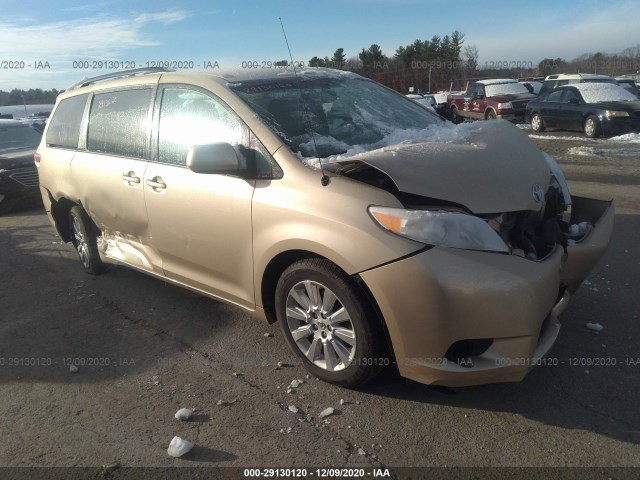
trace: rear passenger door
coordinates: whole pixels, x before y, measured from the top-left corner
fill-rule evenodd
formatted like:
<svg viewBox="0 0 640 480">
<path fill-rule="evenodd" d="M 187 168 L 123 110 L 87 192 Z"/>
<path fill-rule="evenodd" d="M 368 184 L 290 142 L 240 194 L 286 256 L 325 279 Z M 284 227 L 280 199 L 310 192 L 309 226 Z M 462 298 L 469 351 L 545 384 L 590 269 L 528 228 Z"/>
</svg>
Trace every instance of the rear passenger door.
<svg viewBox="0 0 640 480">
<path fill-rule="evenodd" d="M 540 103 L 540 112 L 546 126 L 553 128 L 555 128 L 559 125 L 558 120 L 559 111 L 561 103 L 561 98 L 563 93 L 562 89 L 553 91 L 544 98 Z"/>
<path fill-rule="evenodd" d="M 178 85 L 165 85 L 159 92 L 154 124 L 158 128 L 153 140 L 158 149 L 153 162 L 149 163 L 144 179 L 144 186 L 150 232 L 154 249 L 161 259 L 164 273 L 167 277 L 208 293 L 247 307 L 254 307 L 251 207 L 255 181 L 228 175 L 195 173 L 186 167 L 188 149 L 193 145 L 226 142 L 232 144 L 239 151 L 249 143 L 249 129 L 219 98 L 206 91 Z"/>
<path fill-rule="evenodd" d="M 153 87 L 127 88 L 96 93 L 91 100 L 85 137 L 81 139 L 79 152 L 75 154 L 71 164 L 71 174 L 78 200 L 103 233 L 107 255 L 143 269 L 161 272 L 158 260 L 149 256 L 147 220 L 147 215 L 144 198 L 143 180 L 146 168 L 150 142 L 150 128 L 153 109 Z"/>
</svg>

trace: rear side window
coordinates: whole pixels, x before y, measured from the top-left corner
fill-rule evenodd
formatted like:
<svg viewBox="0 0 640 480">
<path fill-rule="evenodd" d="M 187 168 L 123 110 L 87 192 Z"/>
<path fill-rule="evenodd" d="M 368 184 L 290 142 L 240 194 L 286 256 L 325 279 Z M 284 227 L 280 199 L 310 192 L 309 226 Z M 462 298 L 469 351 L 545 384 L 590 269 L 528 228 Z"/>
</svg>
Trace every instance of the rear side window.
<svg viewBox="0 0 640 480">
<path fill-rule="evenodd" d="M 78 144 L 80 135 L 80 129 L 88 94 L 84 94 L 64 99 L 60 102 L 52 118 L 50 119 L 46 138 L 46 142 L 48 146 L 72 148 L 78 148 Z"/>
<path fill-rule="evenodd" d="M 88 150 L 129 157 L 145 158 L 149 137 L 149 124 L 152 89 L 134 89 L 123 91 L 114 91 L 95 95 L 92 102 L 90 111 L 87 144 Z"/>
</svg>

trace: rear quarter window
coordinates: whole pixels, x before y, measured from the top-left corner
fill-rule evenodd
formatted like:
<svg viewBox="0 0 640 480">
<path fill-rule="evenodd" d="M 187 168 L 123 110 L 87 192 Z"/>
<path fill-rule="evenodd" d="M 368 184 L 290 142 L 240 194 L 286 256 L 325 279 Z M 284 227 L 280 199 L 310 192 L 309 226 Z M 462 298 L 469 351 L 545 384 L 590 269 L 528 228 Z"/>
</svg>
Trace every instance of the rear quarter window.
<svg viewBox="0 0 640 480">
<path fill-rule="evenodd" d="M 49 121 L 46 139 L 47 146 L 71 148 L 78 148 L 81 124 L 88 94 L 84 94 L 64 99 L 60 102 L 53 116 Z"/>
<path fill-rule="evenodd" d="M 149 140 L 150 112 L 152 93 L 152 89 L 135 89 L 123 91 L 114 91 L 97 94 L 93 98 L 90 111 L 87 143 L 87 147 L 90 151 L 101 152 L 128 157 L 145 158 Z"/>
</svg>

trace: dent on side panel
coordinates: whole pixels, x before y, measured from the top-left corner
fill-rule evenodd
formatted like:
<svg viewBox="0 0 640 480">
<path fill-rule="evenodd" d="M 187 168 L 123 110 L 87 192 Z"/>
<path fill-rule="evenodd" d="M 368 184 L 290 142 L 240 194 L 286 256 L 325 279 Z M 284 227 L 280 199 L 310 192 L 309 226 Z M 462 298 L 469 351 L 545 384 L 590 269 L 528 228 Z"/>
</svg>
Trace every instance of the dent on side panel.
<svg viewBox="0 0 640 480">
<path fill-rule="evenodd" d="M 567 247 L 568 257 L 561 272 L 561 282 L 568 287 L 570 292 L 575 292 L 582 282 L 588 275 L 602 256 L 608 245 L 612 234 L 614 218 L 614 207 L 612 202 L 573 196 L 572 201 L 571 225 L 587 222 L 593 226 L 583 237 Z"/>
</svg>

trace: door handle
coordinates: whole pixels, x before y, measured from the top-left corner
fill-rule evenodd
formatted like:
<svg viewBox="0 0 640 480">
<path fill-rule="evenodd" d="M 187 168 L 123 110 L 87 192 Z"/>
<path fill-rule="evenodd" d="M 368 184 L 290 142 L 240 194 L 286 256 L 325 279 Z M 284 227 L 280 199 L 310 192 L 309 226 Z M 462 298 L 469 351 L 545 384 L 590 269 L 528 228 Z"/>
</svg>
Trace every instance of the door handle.
<svg viewBox="0 0 640 480">
<path fill-rule="evenodd" d="M 136 176 L 135 172 L 134 171 L 130 171 L 128 172 L 124 172 L 122 176 L 123 180 L 133 186 L 132 184 L 139 184 L 140 182 L 140 178 Z"/>
<path fill-rule="evenodd" d="M 166 185 L 163 181 L 161 177 L 157 176 L 152 179 L 148 180 L 146 180 L 146 184 L 152 188 L 155 191 L 165 190 L 166 189 Z"/>
</svg>

